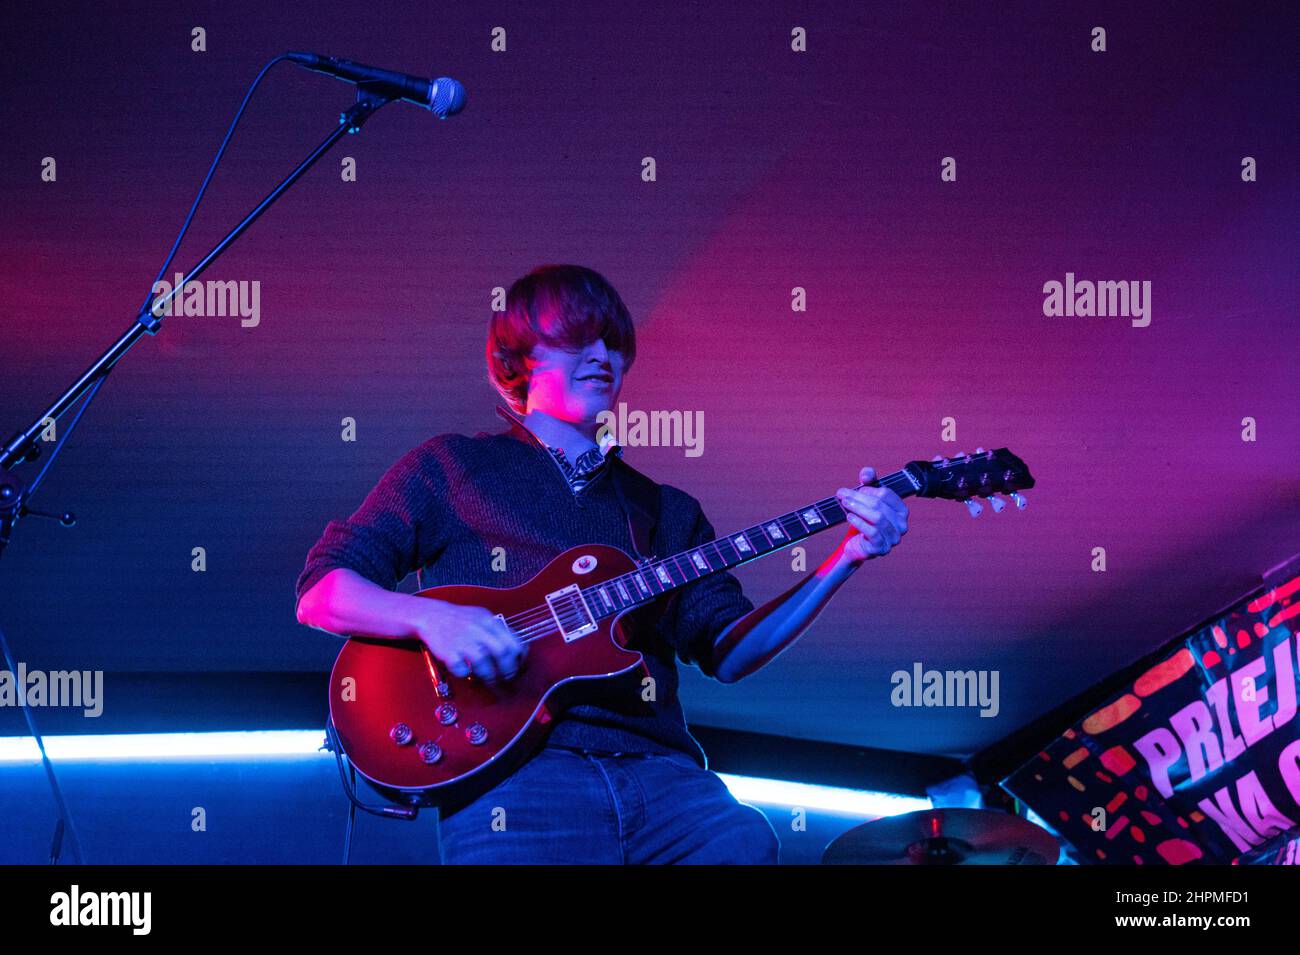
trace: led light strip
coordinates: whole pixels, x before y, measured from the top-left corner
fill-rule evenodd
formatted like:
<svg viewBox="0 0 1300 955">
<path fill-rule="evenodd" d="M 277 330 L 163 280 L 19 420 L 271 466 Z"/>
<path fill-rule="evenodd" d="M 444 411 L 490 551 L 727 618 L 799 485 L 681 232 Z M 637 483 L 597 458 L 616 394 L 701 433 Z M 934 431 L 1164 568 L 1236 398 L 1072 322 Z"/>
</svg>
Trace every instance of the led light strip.
<svg viewBox="0 0 1300 955">
<path fill-rule="evenodd" d="M 863 817 L 877 818 L 932 808 L 931 801 L 927 798 L 875 791 L 844 788 L 757 777 L 719 774 L 734 796 L 744 802 L 770 806 L 799 807 Z"/>
<path fill-rule="evenodd" d="M 52 762 L 106 762 L 305 757 L 332 758 L 332 754 L 320 750 L 324 737 L 323 730 L 284 730 L 183 733 L 74 735 L 45 737 L 45 745 Z M 718 774 L 737 800 L 769 806 L 797 807 L 872 818 L 931 808 L 930 799 L 882 792 L 835 787 L 748 776 Z M 39 753 L 32 737 L 0 737 L 0 765 L 39 763 Z"/>
<path fill-rule="evenodd" d="M 258 757 L 313 756 L 325 741 L 323 730 L 244 731 L 189 733 L 125 734 L 50 736 L 44 738 L 46 750 L 52 762 L 81 761 L 93 762 Z M 0 737 L 0 764 L 39 762 L 39 752 L 32 737 Z"/>
</svg>

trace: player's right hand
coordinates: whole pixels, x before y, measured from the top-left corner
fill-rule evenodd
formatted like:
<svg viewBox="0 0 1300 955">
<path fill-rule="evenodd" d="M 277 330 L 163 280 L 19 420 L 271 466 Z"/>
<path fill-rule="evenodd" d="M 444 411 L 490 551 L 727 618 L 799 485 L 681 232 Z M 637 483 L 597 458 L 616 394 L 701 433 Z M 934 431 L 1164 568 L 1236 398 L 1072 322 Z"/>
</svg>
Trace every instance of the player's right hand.
<svg viewBox="0 0 1300 955">
<path fill-rule="evenodd" d="M 509 680 L 516 676 L 527 654 L 526 644 L 496 615 L 483 607 L 458 605 L 427 598 L 420 598 L 430 605 L 422 614 L 418 626 L 418 637 L 436 658 L 458 677 L 473 675 L 490 684 L 502 679 Z"/>
</svg>

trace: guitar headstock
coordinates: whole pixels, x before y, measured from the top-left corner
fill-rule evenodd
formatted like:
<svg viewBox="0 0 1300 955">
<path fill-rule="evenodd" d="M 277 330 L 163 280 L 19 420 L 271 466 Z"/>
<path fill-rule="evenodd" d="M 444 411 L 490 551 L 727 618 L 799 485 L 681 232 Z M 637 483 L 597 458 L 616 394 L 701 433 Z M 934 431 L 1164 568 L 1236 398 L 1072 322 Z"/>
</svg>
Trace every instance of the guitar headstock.
<svg viewBox="0 0 1300 955">
<path fill-rule="evenodd" d="M 1027 502 L 1021 491 L 1034 487 L 1035 482 L 1024 462 L 1005 448 L 986 451 L 979 447 L 974 454 L 959 453 L 951 458 L 936 457 L 930 462 L 912 461 L 904 469 L 918 486 L 917 496 L 948 499 L 965 503 L 974 518 L 983 510 L 976 498 L 986 498 L 995 512 L 1003 510 L 1006 503 L 998 494 L 1007 494 L 1018 508 L 1023 509 Z"/>
</svg>

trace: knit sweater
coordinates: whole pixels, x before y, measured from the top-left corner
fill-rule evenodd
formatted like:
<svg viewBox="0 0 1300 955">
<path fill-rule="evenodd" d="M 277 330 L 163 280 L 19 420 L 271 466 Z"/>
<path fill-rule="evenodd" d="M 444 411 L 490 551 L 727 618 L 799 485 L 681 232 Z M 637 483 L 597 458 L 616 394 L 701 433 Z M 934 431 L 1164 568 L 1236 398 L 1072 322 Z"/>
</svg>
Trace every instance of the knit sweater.
<svg viewBox="0 0 1300 955">
<path fill-rule="evenodd" d="M 311 550 L 295 587 L 299 598 L 331 570 L 344 567 L 389 590 L 415 571 L 420 589 L 453 584 L 509 588 L 525 584 L 555 556 L 571 547 L 600 542 L 634 553 L 627 523 L 609 468 L 628 464 L 610 461 L 576 494 L 554 456 L 516 417 L 498 408 L 510 426 L 504 433 L 438 434 L 397 460 L 347 521 L 332 520 Z M 712 648 L 722 629 L 754 608 L 732 573 L 718 571 L 656 600 L 657 611 L 637 612 L 643 626 L 633 648 L 643 652 L 656 697 L 648 702 L 639 691 L 600 695 L 599 701 L 572 706 L 553 722 L 547 745 L 632 753 L 686 752 L 707 768 L 705 753 L 687 728 L 678 693 L 677 659 L 713 677 Z M 660 516 L 652 544 L 658 558 L 712 541 L 716 536 L 697 499 L 672 485 L 659 484 Z M 505 570 L 492 570 L 495 548 L 505 548 Z"/>
</svg>

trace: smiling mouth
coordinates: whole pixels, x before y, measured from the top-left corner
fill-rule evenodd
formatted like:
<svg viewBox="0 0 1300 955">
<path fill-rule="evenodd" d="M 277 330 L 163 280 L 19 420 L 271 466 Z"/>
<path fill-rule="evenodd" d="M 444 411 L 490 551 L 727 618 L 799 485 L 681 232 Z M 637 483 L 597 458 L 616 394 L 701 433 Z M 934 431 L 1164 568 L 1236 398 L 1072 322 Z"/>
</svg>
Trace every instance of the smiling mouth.
<svg viewBox="0 0 1300 955">
<path fill-rule="evenodd" d="M 582 377 L 576 380 L 583 381 L 597 381 L 608 384 L 612 384 L 613 380 L 612 376 L 604 375 L 594 375 Z"/>
</svg>

